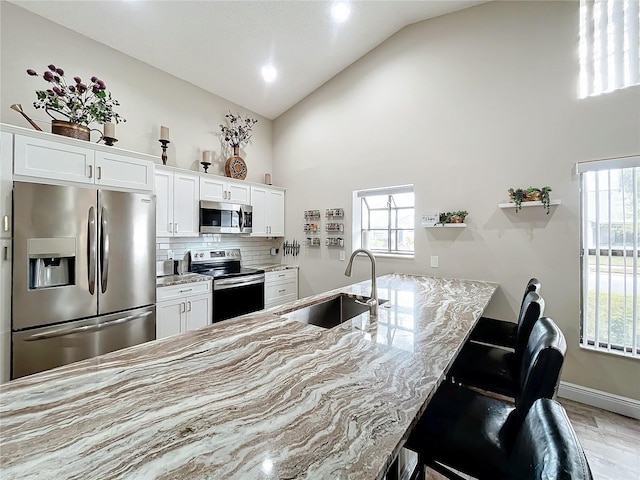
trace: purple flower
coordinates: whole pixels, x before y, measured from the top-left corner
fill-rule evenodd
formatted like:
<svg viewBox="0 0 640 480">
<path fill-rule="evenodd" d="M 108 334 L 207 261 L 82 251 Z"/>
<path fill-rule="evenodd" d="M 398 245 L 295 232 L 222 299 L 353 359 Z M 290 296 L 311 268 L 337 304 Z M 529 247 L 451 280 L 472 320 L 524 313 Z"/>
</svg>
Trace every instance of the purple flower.
<svg viewBox="0 0 640 480">
<path fill-rule="evenodd" d="M 59 68 L 57 68 L 56 71 L 57 74 L 61 76 L 64 76 L 64 72 L 63 69 Z"/>
<path fill-rule="evenodd" d="M 54 94 L 53 90 L 49 89 L 45 92 L 50 96 L 54 96 Z"/>
<path fill-rule="evenodd" d="M 73 77 L 75 82 L 78 84 L 80 84 L 82 81 L 80 77 L 76 76 L 74 77 Z"/>
<path fill-rule="evenodd" d="M 55 86 L 54 88 L 53 86 L 53 90 L 56 94 L 61 95 L 62 95 L 62 91 L 59 87 Z"/>
<path fill-rule="evenodd" d="M 43 78 L 47 81 L 50 82 L 54 77 L 53 73 L 49 72 L 51 71 L 47 71 L 43 74 Z"/>
<path fill-rule="evenodd" d="M 53 72 L 57 71 L 56 70 L 56 69 L 55 65 L 51 64 L 47 67 Z"/>
<path fill-rule="evenodd" d="M 78 92 L 83 93 L 87 90 L 87 86 L 86 85 L 82 83 L 78 83 L 76 87 L 78 91 Z"/>
<path fill-rule="evenodd" d="M 28 69 L 27 71 L 28 75 L 32 76 L 36 76 L 38 75 L 37 72 L 36 72 L 32 69 Z"/>
<path fill-rule="evenodd" d="M 92 76 L 90 79 L 90 81 L 95 83 L 96 81 L 97 83 L 98 78 L 96 76 Z"/>
<path fill-rule="evenodd" d="M 55 74 L 54 79 L 58 84 L 60 81 L 60 77 L 56 75 Z"/>
<path fill-rule="evenodd" d="M 75 92 L 76 89 L 75 86 L 71 85 L 68 86 L 69 91 L 74 92 Z"/>
<path fill-rule="evenodd" d="M 97 83 L 101 90 L 104 90 L 106 87 L 105 83 L 101 80 L 100 81 L 98 78 Z"/>
<path fill-rule="evenodd" d="M 93 93 L 96 94 L 100 92 L 100 89 L 98 85 L 93 85 L 92 90 Z"/>
</svg>

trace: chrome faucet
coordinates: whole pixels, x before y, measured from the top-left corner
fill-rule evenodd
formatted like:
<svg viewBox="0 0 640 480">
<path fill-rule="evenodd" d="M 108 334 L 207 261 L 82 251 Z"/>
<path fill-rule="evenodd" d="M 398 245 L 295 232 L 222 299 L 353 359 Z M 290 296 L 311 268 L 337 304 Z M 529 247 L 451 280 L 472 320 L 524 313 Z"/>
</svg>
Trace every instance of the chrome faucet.
<svg viewBox="0 0 640 480">
<path fill-rule="evenodd" d="M 351 278 L 352 272 L 352 266 L 354 258 L 359 254 L 362 253 L 368 256 L 371 261 L 371 290 L 370 299 L 366 303 L 370 309 L 370 317 L 377 317 L 378 307 L 378 299 L 376 283 L 376 270 L 375 272 L 376 263 L 375 258 L 369 250 L 365 249 L 356 249 L 351 255 L 349 262 L 345 270 L 345 275 Z"/>
</svg>

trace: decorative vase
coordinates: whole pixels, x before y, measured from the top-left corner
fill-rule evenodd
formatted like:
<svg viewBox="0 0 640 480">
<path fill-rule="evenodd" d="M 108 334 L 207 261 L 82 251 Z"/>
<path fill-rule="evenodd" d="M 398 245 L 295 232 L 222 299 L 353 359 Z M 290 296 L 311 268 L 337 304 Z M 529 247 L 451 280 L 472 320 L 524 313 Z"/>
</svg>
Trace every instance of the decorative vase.
<svg viewBox="0 0 640 480">
<path fill-rule="evenodd" d="M 85 126 L 65 121 L 56 120 L 52 120 L 51 125 L 51 133 L 87 141 L 91 140 L 90 139 L 90 129 Z"/>
<path fill-rule="evenodd" d="M 240 179 L 245 180 L 247 173 L 247 166 L 245 162 L 239 155 L 239 146 L 234 145 L 233 148 L 234 155 L 227 160 L 225 166 L 225 175 L 232 178 L 236 179 Z"/>
<path fill-rule="evenodd" d="M 464 217 L 457 215 L 453 215 L 451 218 L 451 223 L 464 223 Z"/>
</svg>

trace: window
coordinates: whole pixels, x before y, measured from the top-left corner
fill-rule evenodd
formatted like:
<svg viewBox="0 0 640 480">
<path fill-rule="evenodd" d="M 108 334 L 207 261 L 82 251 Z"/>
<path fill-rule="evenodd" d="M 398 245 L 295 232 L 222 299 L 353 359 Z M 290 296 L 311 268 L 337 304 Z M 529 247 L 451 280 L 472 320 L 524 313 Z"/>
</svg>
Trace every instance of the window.
<svg viewBox="0 0 640 480">
<path fill-rule="evenodd" d="M 398 186 L 358 191 L 354 192 L 354 239 L 359 238 L 361 247 L 368 249 L 375 253 L 408 256 L 412 257 L 414 253 L 414 198 L 413 185 Z"/>
<path fill-rule="evenodd" d="M 579 93 L 581 98 L 613 91 L 640 83 L 640 16 L 638 0 L 580 0 L 580 41 L 579 46 L 580 68 L 580 78 Z"/>
<path fill-rule="evenodd" d="M 640 358 L 639 286 L 638 281 L 640 238 L 640 156 L 579 163 L 576 170 L 581 174 L 582 203 L 581 216 L 581 343 L 583 347 Z"/>
</svg>

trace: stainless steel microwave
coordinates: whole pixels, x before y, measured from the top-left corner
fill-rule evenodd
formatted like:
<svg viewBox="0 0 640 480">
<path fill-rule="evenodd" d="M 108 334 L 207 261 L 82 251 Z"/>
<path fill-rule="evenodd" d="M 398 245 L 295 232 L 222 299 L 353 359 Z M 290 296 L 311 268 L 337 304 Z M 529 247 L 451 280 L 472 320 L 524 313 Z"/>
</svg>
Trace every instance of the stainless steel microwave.
<svg viewBox="0 0 640 480">
<path fill-rule="evenodd" d="M 236 233 L 245 234 L 252 233 L 252 206 L 208 201 L 200 201 L 200 233 Z"/>
</svg>

